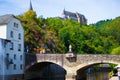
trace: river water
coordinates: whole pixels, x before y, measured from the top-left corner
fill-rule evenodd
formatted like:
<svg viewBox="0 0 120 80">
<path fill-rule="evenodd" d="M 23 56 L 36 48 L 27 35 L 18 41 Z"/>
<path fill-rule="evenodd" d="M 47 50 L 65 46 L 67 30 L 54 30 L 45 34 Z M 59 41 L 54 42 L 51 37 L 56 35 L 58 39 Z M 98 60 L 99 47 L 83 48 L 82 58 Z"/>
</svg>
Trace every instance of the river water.
<svg viewBox="0 0 120 80">
<path fill-rule="evenodd" d="M 87 74 L 87 80 L 109 80 L 110 76 L 109 77 L 108 72 L 97 72 L 95 73 Z"/>
<path fill-rule="evenodd" d="M 86 74 L 87 80 L 109 80 L 110 78 L 110 71 L 111 71 L 108 67 L 107 69 L 97 70 L 87 70 Z"/>
<path fill-rule="evenodd" d="M 34 68 L 34 71 L 36 69 L 36 71 L 32 72 L 30 71 L 26 72 L 26 80 L 65 80 L 66 73 L 67 73 L 64 69 L 57 65 L 53 64 L 50 65 L 45 67 L 41 69 L 40 69 Z M 107 67 L 92 67 L 87 69 L 86 69 L 79 73 L 79 72 L 78 70 L 77 77 L 76 76 L 77 79 L 75 80 L 109 80 L 110 76 L 111 68 Z M 82 76 L 81 78 L 81 74 L 82 75 L 84 76 Z M 83 74 L 86 74 L 84 75 Z"/>
</svg>

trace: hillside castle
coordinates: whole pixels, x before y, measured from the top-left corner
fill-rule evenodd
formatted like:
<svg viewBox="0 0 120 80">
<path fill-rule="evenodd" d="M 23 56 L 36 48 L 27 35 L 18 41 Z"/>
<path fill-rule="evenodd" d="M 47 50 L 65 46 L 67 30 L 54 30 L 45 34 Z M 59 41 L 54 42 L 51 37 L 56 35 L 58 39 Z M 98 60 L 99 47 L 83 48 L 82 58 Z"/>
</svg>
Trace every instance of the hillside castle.
<svg viewBox="0 0 120 80">
<path fill-rule="evenodd" d="M 71 19 L 76 21 L 80 23 L 81 24 L 87 24 L 87 20 L 84 15 L 81 14 L 77 12 L 75 13 L 67 11 L 64 9 L 61 17 L 59 18 L 63 20 Z"/>
<path fill-rule="evenodd" d="M 80 23 L 81 24 L 87 24 L 87 20 L 85 16 L 84 15 L 77 12 L 74 13 L 74 12 L 67 11 L 64 9 L 61 16 L 57 18 L 59 18 L 63 20 L 71 19 L 76 21 Z M 30 10 L 34 11 L 32 5 L 31 0 L 30 2 L 30 6 L 29 10 Z"/>
</svg>

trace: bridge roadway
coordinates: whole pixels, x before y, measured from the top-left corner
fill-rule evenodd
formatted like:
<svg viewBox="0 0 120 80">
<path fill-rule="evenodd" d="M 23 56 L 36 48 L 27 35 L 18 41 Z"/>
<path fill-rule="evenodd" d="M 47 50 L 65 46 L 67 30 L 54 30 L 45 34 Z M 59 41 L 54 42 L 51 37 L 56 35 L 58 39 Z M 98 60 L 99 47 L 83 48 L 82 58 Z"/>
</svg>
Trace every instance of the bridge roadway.
<svg viewBox="0 0 120 80">
<path fill-rule="evenodd" d="M 107 63 L 120 64 L 120 55 L 116 55 L 100 54 L 81 54 L 73 56 L 71 54 L 67 53 L 68 54 L 26 54 L 26 66 L 25 68 L 26 70 L 30 68 L 32 65 L 43 62 L 49 62 L 54 63 L 60 66 L 66 70 L 66 80 L 76 80 L 77 71 L 86 67 L 88 67 L 95 64 Z"/>
</svg>

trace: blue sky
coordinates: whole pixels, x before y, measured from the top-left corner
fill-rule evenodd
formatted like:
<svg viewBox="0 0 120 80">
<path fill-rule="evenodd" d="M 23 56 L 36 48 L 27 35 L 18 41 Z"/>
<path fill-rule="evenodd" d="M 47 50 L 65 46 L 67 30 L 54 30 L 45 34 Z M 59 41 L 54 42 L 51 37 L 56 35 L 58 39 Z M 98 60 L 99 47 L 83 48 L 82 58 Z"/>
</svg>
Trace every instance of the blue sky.
<svg viewBox="0 0 120 80">
<path fill-rule="evenodd" d="M 120 0 L 31 0 L 32 2 L 33 8 L 36 12 L 38 16 L 44 15 L 43 16 L 44 18 L 48 17 L 52 17 L 61 16 L 63 10 L 65 7 L 65 10 L 73 12 L 77 12 L 83 14 L 88 19 L 88 23 L 94 23 L 101 20 L 110 19 L 114 19 L 116 17 L 120 16 Z M 30 0 L 0 0 L 0 15 L 8 14 L 12 14 L 17 15 L 22 14 L 28 10 L 29 8 L 29 4 Z"/>
</svg>

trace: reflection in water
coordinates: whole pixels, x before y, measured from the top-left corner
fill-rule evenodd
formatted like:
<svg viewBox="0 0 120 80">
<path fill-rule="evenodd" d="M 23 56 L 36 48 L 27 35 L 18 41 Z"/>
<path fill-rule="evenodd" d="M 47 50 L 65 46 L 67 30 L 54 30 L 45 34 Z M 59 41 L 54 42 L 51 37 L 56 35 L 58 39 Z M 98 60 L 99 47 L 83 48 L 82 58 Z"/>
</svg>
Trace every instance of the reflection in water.
<svg viewBox="0 0 120 80">
<path fill-rule="evenodd" d="M 110 76 L 109 77 L 109 72 L 112 71 L 108 68 L 104 69 L 98 69 L 100 70 L 96 69 L 90 68 L 86 71 L 87 76 L 87 80 L 109 80 Z"/>
<path fill-rule="evenodd" d="M 109 79 L 108 72 L 94 72 L 96 73 L 87 74 L 87 80 L 108 80 Z"/>
</svg>

